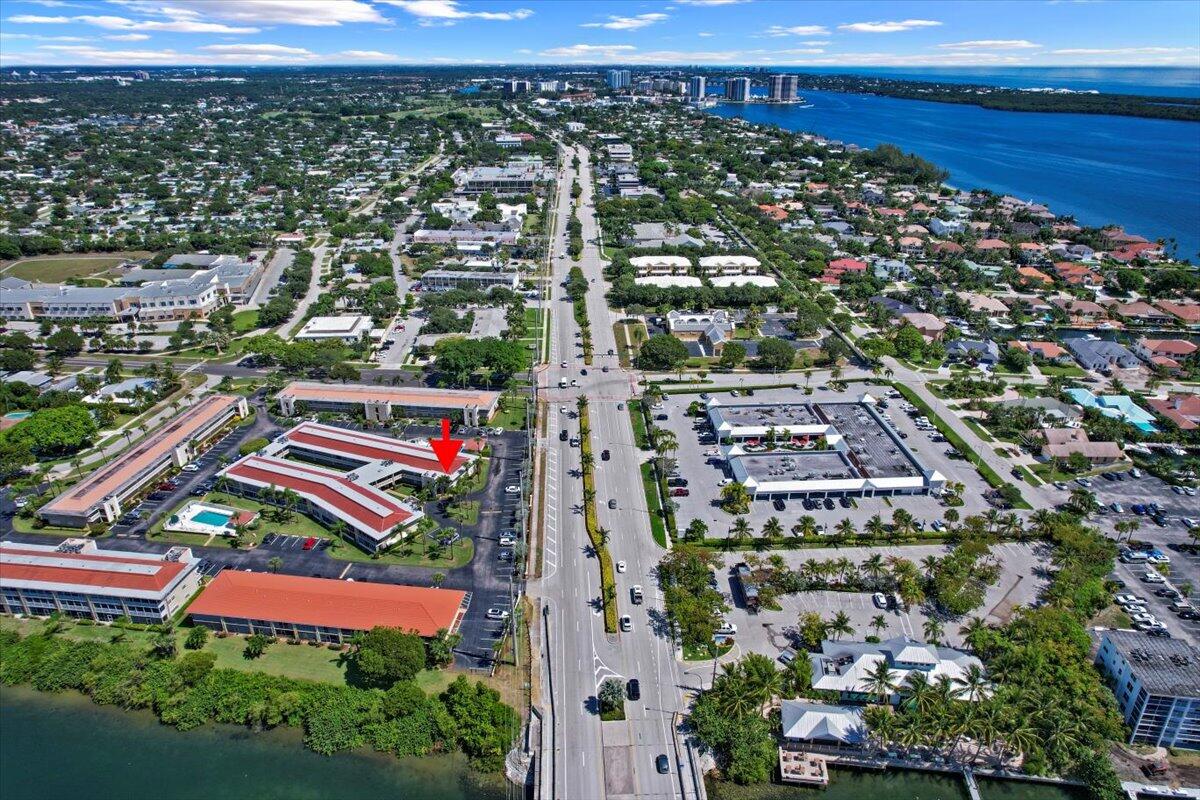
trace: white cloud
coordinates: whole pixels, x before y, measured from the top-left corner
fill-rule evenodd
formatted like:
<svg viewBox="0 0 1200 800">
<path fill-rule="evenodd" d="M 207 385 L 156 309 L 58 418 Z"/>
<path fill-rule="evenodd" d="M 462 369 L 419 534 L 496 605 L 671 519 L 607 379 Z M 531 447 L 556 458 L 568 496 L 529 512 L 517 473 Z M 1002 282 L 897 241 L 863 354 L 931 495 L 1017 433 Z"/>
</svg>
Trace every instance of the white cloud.
<svg viewBox="0 0 1200 800">
<path fill-rule="evenodd" d="M 1152 46 L 1142 47 L 1110 48 L 1078 48 L 1051 50 L 1049 54 L 1074 56 L 1081 55 L 1157 55 L 1196 52 L 1198 48 L 1159 47 Z"/>
<path fill-rule="evenodd" d="M 309 57 L 314 55 L 311 51 L 305 48 L 266 43 L 240 43 L 236 44 L 217 44 L 201 46 L 198 50 L 223 55 L 259 56 L 263 55 L 274 56 L 300 56 Z"/>
<path fill-rule="evenodd" d="M 72 36 L 47 36 L 35 34 L 14 33 L 0 32 L 0 40 L 25 40 L 51 42 L 84 42 L 89 41 L 88 37 Z"/>
<path fill-rule="evenodd" d="M 603 45 L 575 44 L 575 45 L 552 48 L 541 51 L 540 55 L 553 58 L 617 58 L 622 55 L 637 50 L 634 45 Z"/>
<path fill-rule="evenodd" d="M 477 19 L 499 21 L 523 20 L 533 15 L 533 10 L 526 8 L 519 8 L 509 11 L 494 12 L 490 11 L 468 11 L 461 8 L 458 0 L 381 0 L 379 1 L 401 9 L 418 18 L 418 24 L 425 26 L 449 26 L 465 19 Z"/>
<path fill-rule="evenodd" d="M 820 25 L 810 25 L 788 26 L 773 25 L 766 29 L 765 34 L 769 36 L 777 37 L 790 36 L 819 36 L 828 35 L 830 32 L 826 26 Z"/>
<path fill-rule="evenodd" d="M 391 61 L 399 61 L 399 56 L 393 54 L 380 51 L 370 50 L 346 50 L 333 54 L 333 58 L 340 58 L 358 61 L 376 61 L 380 62 Z"/>
<path fill-rule="evenodd" d="M 609 15 L 609 22 L 599 23 L 584 23 L 580 27 L 591 28 L 601 28 L 613 30 L 637 30 L 668 19 L 669 15 L 662 13 L 644 13 L 632 17 L 624 16 Z"/>
<path fill-rule="evenodd" d="M 345 23 L 369 23 L 386 24 L 390 21 L 371 4 L 358 0 L 206 0 L 194 9 L 160 4 L 151 0 L 109 0 L 128 8 L 150 15 L 174 18 L 199 18 L 201 9 L 207 17 L 238 22 L 264 25 L 285 24 L 312 27 L 338 26 Z"/>
<path fill-rule="evenodd" d="M 126 34 L 108 35 L 104 37 L 107 40 L 114 41 L 131 42 L 144 41 L 151 38 L 148 34 L 130 33 Z"/>
<path fill-rule="evenodd" d="M 715 36 L 715 34 L 710 32 L 698 32 L 697 35 L 699 37 L 706 38 Z"/>
<path fill-rule="evenodd" d="M 939 44 L 937 48 L 956 50 L 1004 50 L 1035 49 L 1042 46 L 1026 40 L 973 40 L 960 42 Z"/>
<path fill-rule="evenodd" d="M 63 24 L 76 23 L 90 25 L 110 30 L 138 30 L 183 33 L 208 33 L 231 34 L 257 33 L 260 29 L 252 27 L 235 27 L 222 24 L 196 20 L 191 12 L 185 12 L 172 19 L 162 20 L 136 20 L 125 17 L 109 15 L 79 15 L 71 17 L 60 16 L 52 17 L 33 15 L 16 15 L 8 18 L 8 22 L 19 24 Z"/>
<path fill-rule="evenodd" d="M 837 26 L 839 30 L 868 33 L 886 33 L 904 31 L 926 27 L 935 27 L 944 24 L 939 21 L 916 19 L 907 19 L 900 21 L 880 21 L 849 23 Z"/>
</svg>

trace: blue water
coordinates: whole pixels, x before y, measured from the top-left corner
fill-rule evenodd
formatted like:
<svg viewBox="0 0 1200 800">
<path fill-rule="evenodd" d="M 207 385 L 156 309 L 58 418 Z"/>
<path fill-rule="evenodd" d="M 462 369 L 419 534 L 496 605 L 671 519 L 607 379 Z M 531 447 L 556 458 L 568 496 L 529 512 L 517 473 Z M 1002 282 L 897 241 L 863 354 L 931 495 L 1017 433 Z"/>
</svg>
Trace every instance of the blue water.
<svg viewBox="0 0 1200 800">
<path fill-rule="evenodd" d="M 1200 263 L 1200 123 L 1111 116 L 996 111 L 974 106 L 935 103 L 875 96 L 805 90 L 802 94 L 811 106 L 717 105 L 711 113 L 825 136 L 870 148 L 886 141 L 918 154 L 950 171 L 949 183 L 961 188 L 983 188 L 1045 203 L 1057 214 L 1070 214 L 1086 225 L 1118 224 L 1150 239 L 1173 237 L 1178 243 L 1178 256 Z"/>
<path fill-rule="evenodd" d="M 226 526 L 230 519 L 230 515 L 224 513 L 208 510 L 202 510 L 191 517 L 195 522 L 216 527 L 222 527 Z"/>
<path fill-rule="evenodd" d="M 977 84 L 1010 88 L 1063 88 L 1078 91 L 1182 97 L 1200 97 L 1200 69 L 1181 67 L 1041 67 L 877 67 L 813 68 L 808 67 L 782 68 L 771 71 L 819 74 L 847 74 L 892 79 Z"/>
</svg>

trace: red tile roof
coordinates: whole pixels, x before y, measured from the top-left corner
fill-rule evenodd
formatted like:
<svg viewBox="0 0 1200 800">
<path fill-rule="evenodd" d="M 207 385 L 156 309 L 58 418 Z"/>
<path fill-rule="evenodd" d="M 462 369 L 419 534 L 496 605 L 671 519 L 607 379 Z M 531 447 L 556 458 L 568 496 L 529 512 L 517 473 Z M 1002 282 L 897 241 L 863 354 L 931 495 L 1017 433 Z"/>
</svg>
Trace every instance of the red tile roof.
<svg viewBox="0 0 1200 800">
<path fill-rule="evenodd" d="M 431 637 L 441 629 L 455 630 L 465 596 L 463 591 L 263 573 L 224 570 L 206 587 L 188 609 L 191 615 L 245 619 L 250 618 L 305 625 L 356 630 L 368 630 L 377 626 L 393 627 Z"/>
<path fill-rule="evenodd" d="M 188 566 L 184 563 L 87 553 L 66 553 L 24 548 L 17 544 L 5 542 L 0 550 L 0 581 L 30 581 L 129 591 L 162 592 Z"/>
<path fill-rule="evenodd" d="M 322 501 L 371 530 L 384 534 L 413 516 L 412 510 L 384 492 L 365 485 L 353 483 L 334 471 L 282 459 L 255 455 L 250 455 L 229 467 L 225 473 L 235 478 L 242 478 L 278 488 L 291 489 L 306 498 Z"/>
<path fill-rule="evenodd" d="M 301 445 L 306 444 L 359 457 L 365 460 L 388 460 L 422 470 L 443 472 L 437 457 L 428 445 L 423 446 L 385 437 L 307 422 L 301 424 L 285 434 L 288 440 Z M 454 461 L 451 472 L 466 464 L 469 459 L 460 455 Z"/>
</svg>

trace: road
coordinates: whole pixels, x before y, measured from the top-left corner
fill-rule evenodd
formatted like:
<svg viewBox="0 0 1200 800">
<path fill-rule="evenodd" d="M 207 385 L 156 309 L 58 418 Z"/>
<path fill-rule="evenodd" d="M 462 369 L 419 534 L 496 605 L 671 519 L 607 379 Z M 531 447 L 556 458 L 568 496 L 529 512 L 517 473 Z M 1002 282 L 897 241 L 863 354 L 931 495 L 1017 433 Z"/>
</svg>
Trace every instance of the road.
<svg viewBox="0 0 1200 800">
<path fill-rule="evenodd" d="M 279 282 L 283 272 L 291 266 L 297 251 L 285 247 L 281 247 L 276 250 L 275 255 L 267 267 L 246 308 L 260 308 L 268 302 L 270 292 Z"/>
<path fill-rule="evenodd" d="M 653 542 L 638 468 L 644 456 L 634 445 L 628 413 L 618 405 L 630 401 L 636 388 L 636 376 L 621 369 L 616 358 L 605 355 L 615 344 L 599 250 L 592 242 L 597 237 L 587 150 L 565 151 L 556 207 L 558 233 L 552 244 L 553 277 L 549 302 L 558 312 L 552 314 L 550 365 L 538 375 L 543 397 L 549 402 L 549 436 L 539 444 L 547 450 L 544 576 L 531 587 L 546 608 L 543 693 L 553 695 L 553 727 L 551 760 L 553 798 L 696 798 L 690 765 L 679 771 L 672 715 L 686 707 L 673 644 L 662 624 L 661 600 L 653 570 L 664 551 Z M 565 426 L 574 437 L 579 431 L 574 414 L 559 413 L 560 405 L 572 412 L 578 394 L 588 397 L 600 524 L 613 533 L 609 545 L 614 561 L 625 561 L 628 571 L 617 575 L 619 613 L 632 615 L 632 632 L 607 635 L 599 608 L 599 567 L 589 548 L 583 520 L 579 452 L 556 435 Z M 577 326 L 561 283 L 576 264 L 593 283 L 587 295 L 587 305 L 597 357 L 585 376 Z M 595 699 L 600 682 L 610 677 L 641 680 L 641 701 L 626 703 L 626 721 L 600 723 Z M 579 213 L 586 245 L 579 263 L 566 258 L 566 229 L 571 210 L 570 188 L 577 175 L 570 165 L 577 151 L 580 161 L 579 181 L 584 191 Z M 630 604 L 630 587 L 642 584 L 648 600 L 644 606 Z M 668 774 L 657 773 L 654 759 L 665 753 L 672 764 Z M 558 389 L 559 377 L 580 382 L 578 388 Z M 599 459 L 604 448 L 611 452 L 610 462 Z M 615 511 L 606 506 L 609 498 L 618 500 Z"/>
<path fill-rule="evenodd" d="M 310 306 L 316 302 L 321 293 L 321 280 L 326 264 L 325 260 L 329 245 L 327 237 L 320 237 L 317 244 L 311 250 L 314 258 L 309 286 L 304 297 L 300 299 L 292 316 L 285 322 L 276 328 L 273 332 L 289 340 L 296 331 L 292 328 L 298 329 Z"/>
</svg>

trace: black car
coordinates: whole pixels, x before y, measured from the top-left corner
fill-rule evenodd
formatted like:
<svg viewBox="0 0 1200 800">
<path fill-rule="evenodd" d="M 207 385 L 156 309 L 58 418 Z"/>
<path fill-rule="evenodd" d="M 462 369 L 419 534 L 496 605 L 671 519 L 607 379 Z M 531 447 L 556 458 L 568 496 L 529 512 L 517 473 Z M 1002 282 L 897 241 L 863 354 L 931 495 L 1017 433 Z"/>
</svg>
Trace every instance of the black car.
<svg viewBox="0 0 1200 800">
<path fill-rule="evenodd" d="M 611 457 L 610 450 L 604 449 L 601 454 L 602 461 L 609 461 Z"/>
<path fill-rule="evenodd" d="M 1169 631 L 1163 628 L 1152 628 L 1144 632 L 1147 634 L 1145 635 L 1162 638 L 1171 638 L 1171 635 Z"/>
<path fill-rule="evenodd" d="M 848 497 L 843 497 L 839 499 L 839 503 L 842 508 L 852 508 L 852 502 Z"/>
<path fill-rule="evenodd" d="M 638 679 L 635 678 L 628 681 L 626 687 L 629 700 L 636 701 L 640 699 L 640 683 Z"/>
<path fill-rule="evenodd" d="M 773 507 L 778 511 L 784 511 L 786 508 L 786 504 L 784 500 L 777 497 L 773 502 Z"/>
<path fill-rule="evenodd" d="M 666 754 L 660 754 L 656 759 L 656 769 L 661 774 L 667 774 L 670 770 L 669 760 Z"/>
<path fill-rule="evenodd" d="M 567 429 L 561 429 L 559 437 L 560 441 L 567 441 L 569 436 Z"/>
<path fill-rule="evenodd" d="M 1200 611 L 1190 609 L 1186 609 L 1179 612 L 1178 615 L 1181 619 L 1188 620 L 1200 620 Z"/>
<path fill-rule="evenodd" d="M 689 485 L 687 479 L 680 477 L 672 477 L 667 479 L 667 485 L 670 487 L 685 487 Z"/>
<path fill-rule="evenodd" d="M 835 503 L 833 499 L 829 498 L 825 498 L 823 502 L 824 508 L 828 510 L 833 510 L 835 507 Z"/>
</svg>

